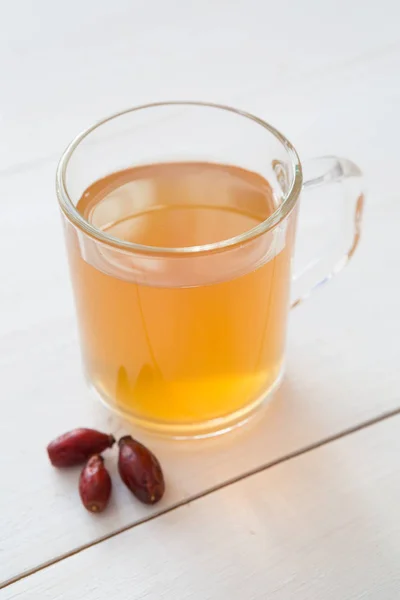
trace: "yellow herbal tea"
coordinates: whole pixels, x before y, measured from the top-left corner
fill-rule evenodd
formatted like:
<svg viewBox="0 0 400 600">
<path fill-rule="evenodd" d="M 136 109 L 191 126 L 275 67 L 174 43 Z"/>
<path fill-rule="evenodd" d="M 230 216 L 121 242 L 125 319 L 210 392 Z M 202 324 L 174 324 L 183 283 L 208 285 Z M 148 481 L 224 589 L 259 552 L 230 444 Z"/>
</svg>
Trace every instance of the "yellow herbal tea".
<svg viewBox="0 0 400 600">
<path fill-rule="evenodd" d="M 294 224 L 278 250 L 255 267 L 249 264 L 247 271 L 228 279 L 215 272 L 211 260 L 206 284 L 185 285 L 183 269 L 172 271 L 167 282 L 153 284 L 150 277 L 147 284 L 100 271 L 83 258 L 75 238 L 68 238 L 85 366 L 88 376 L 102 396 L 122 411 L 144 423 L 193 425 L 248 410 L 276 381 L 282 368 L 287 314 Z M 244 233 L 266 219 L 276 208 L 271 186 L 259 175 L 237 167 L 216 164 L 183 162 L 154 164 L 116 172 L 92 184 L 83 194 L 76 207 L 87 220 L 106 233 L 123 240 L 148 246 L 178 248 L 215 243 Z"/>
</svg>

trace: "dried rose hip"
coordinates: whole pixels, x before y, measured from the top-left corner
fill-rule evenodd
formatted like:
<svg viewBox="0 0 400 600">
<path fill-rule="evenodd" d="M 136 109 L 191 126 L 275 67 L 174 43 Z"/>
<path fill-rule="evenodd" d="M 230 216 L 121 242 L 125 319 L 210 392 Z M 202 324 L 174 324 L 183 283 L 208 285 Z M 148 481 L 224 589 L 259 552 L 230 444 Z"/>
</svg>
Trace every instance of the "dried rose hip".
<svg viewBox="0 0 400 600">
<path fill-rule="evenodd" d="M 138 499 L 144 503 L 149 504 L 153 504 L 159 501 L 163 496 L 165 489 L 164 479 L 160 464 L 155 456 L 144 446 L 135 440 L 130 436 L 124 436 L 119 441 L 119 451 L 118 468 L 122 480 Z"/>
<path fill-rule="evenodd" d="M 81 473 L 79 481 L 79 491 L 82 502 L 87 510 L 94 513 L 101 512 L 106 508 L 111 494 L 112 484 L 110 476 L 104 465 L 104 459 L 99 455 L 93 455 L 88 461 Z"/>
<path fill-rule="evenodd" d="M 84 463 L 90 456 L 100 453 L 106 449 L 111 448 L 115 441 L 115 439 L 112 435 L 108 435 L 92 429 L 84 428 L 78 428 L 62 435 L 51 442 L 47 447 L 48 456 L 53 466 L 60 467 L 65 467 L 77 465 Z"/>
</svg>

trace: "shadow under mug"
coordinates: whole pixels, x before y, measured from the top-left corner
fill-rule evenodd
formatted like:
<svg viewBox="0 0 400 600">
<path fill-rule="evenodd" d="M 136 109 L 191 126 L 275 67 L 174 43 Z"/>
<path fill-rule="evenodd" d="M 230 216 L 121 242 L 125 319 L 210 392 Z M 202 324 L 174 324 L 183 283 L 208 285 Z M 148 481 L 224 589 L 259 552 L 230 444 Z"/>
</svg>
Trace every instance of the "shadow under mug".
<svg viewBox="0 0 400 600">
<path fill-rule="evenodd" d="M 248 419 L 280 383 L 283 371 L 287 317 L 290 306 L 296 306 L 315 288 L 342 268 L 357 247 L 363 203 L 359 168 L 348 160 L 335 157 L 317 158 L 302 164 L 293 146 L 279 131 L 257 117 L 229 107 L 197 102 L 165 102 L 134 108 L 109 117 L 79 135 L 66 150 L 57 169 L 57 194 L 64 219 L 66 241 L 77 311 L 84 367 L 88 382 L 106 404 L 135 423 L 153 431 L 180 437 L 211 435 L 225 431 Z M 114 172 L 140 165 L 173 162 L 197 162 L 237 166 L 262 176 L 273 189 L 274 211 L 264 221 L 234 237 L 205 245 L 179 248 L 144 246 L 113 237 L 82 216 L 76 206 L 88 186 Z M 293 276 L 292 261 L 300 197 L 304 227 L 296 245 L 296 261 L 300 256 L 302 265 Z M 227 198 L 221 197 L 221 210 Z"/>
</svg>

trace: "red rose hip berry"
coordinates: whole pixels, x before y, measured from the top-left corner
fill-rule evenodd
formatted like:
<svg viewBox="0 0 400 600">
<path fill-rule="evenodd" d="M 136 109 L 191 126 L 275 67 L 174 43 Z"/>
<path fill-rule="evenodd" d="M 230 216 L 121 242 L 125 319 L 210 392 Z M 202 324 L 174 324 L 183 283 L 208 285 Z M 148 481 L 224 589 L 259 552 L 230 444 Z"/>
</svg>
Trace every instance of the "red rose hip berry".
<svg viewBox="0 0 400 600">
<path fill-rule="evenodd" d="M 124 436 L 119 441 L 119 450 L 118 469 L 122 480 L 132 493 L 142 502 L 148 504 L 153 504 L 159 501 L 163 496 L 165 489 L 164 479 L 160 464 L 156 457 L 146 447 L 135 440 L 130 436 Z"/>
<path fill-rule="evenodd" d="M 98 454 L 111 447 L 115 442 L 115 438 L 111 435 L 106 434 L 92 429 L 84 428 L 78 428 L 64 434 L 52 441 L 47 447 L 48 456 L 53 466 L 60 467 L 66 467 L 78 465 L 84 463 L 91 455 Z"/>
<path fill-rule="evenodd" d="M 93 513 L 98 513 L 104 511 L 108 503 L 111 494 L 112 486 L 111 478 L 107 470 L 104 465 L 104 459 L 99 455 L 93 455 L 88 461 L 81 473 L 79 481 L 79 491 L 82 502 L 86 509 Z"/>
</svg>

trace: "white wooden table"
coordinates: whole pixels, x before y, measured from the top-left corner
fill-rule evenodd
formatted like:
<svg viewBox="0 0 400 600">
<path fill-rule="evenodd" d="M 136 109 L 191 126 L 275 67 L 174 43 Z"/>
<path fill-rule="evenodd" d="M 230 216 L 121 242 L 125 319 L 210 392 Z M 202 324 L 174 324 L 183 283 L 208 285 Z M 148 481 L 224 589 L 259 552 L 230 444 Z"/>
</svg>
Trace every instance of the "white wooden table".
<svg viewBox="0 0 400 600">
<path fill-rule="evenodd" d="M 400 596 L 400 221 L 399 162 L 400 116 L 400 9 L 397 1 L 320 0 L 192 0 L 91 0 L 60 3 L 49 0 L 23 0 L 2 4 L 0 24 L 0 242 L 2 274 L 0 301 L 0 377 L 2 396 L 0 427 L 0 600 L 67 600 L 150 599 L 397 600 Z M 81 376 L 74 316 L 54 187 L 54 172 L 58 156 L 72 136 L 101 116 L 138 103 L 171 98 L 209 100 L 231 104 L 255 113 L 276 125 L 291 139 L 303 157 L 331 153 L 352 157 L 365 170 L 369 192 L 362 244 L 353 262 L 338 278 L 291 314 L 286 380 L 271 407 L 247 427 L 213 440 L 179 443 L 141 436 L 161 456 L 169 488 L 162 502 L 151 509 L 140 505 L 118 483 L 108 512 L 94 517 L 80 507 L 76 489 L 77 472 L 59 473 L 48 465 L 44 449 L 52 437 L 79 424 L 122 433 L 130 429 L 91 399 Z"/>
</svg>

